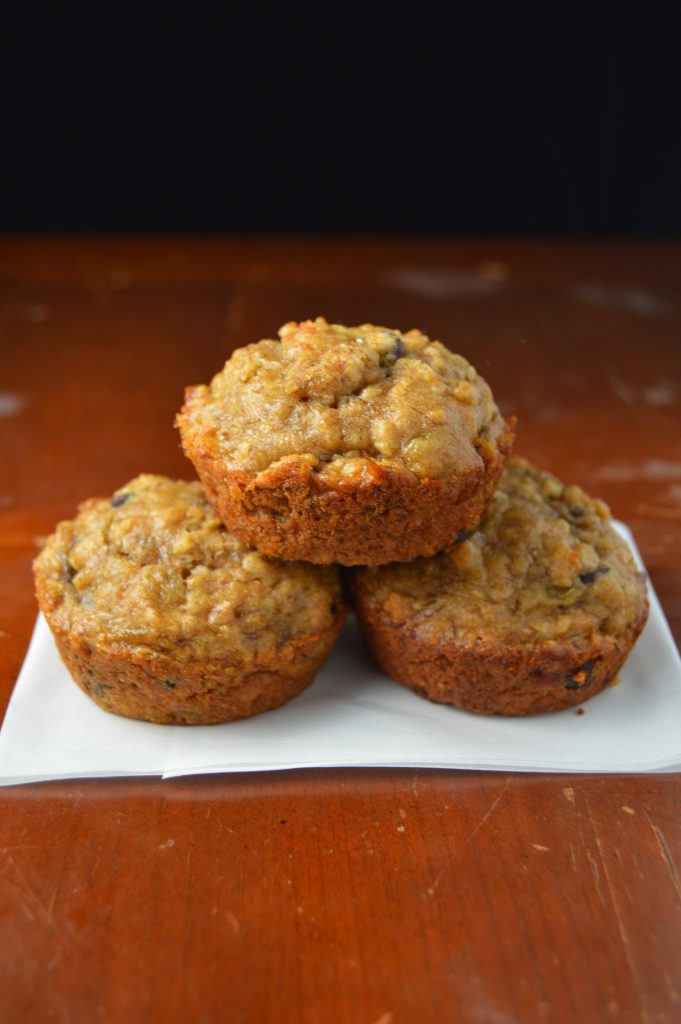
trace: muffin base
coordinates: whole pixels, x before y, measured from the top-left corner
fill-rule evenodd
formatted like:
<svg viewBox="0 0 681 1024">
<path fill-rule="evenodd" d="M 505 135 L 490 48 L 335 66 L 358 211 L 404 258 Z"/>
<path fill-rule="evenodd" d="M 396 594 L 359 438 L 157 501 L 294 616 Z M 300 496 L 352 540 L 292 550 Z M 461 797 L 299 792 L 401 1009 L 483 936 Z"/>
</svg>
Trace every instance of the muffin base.
<svg viewBox="0 0 681 1024">
<path fill-rule="evenodd" d="M 127 655 L 117 652 L 95 651 L 87 643 L 53 631 L 61 658 L 78 686 L 103 710 L 125 717 L 161 724 L 204 725 L 222 723 L 254 716 L 281 706 L 300 694 L 313 680 L 334 645 L 345 617 L 345 610 L 338 612 L 332 629 L 322 635 L 289 642 L 276 663 L 240 667 L 229 661 L 182 662 L 165 655 Z"/>
<path fill-rule="evenodd" d="M 183 430 L 184 449 L 194 465 L 207 496 L 225 525 L 242 541 L 270 556 L 319 564 L 362 565 L 370 566 L 406 561 L 438 553 L 478 525 L 513 446 L 513 420 L 494 441 L 480 444 L 481 466 L 474 472 L 453 480 L 419 479 L 414 475 L 367 459 L 367 472 L 360 486 L 329 488 L 309 464 L 301 460 L 283 461 L 271 470 L 255 476 L 227 469 L 215 461 L 210 451 L 193 448 Z"/>
<path fill-rule="evenodd" d="M 602 690 L 614 680 L 645 624 L 649 612 L 645 584 L 641 579 L 642 596 L 638 617 L 621 637 L 600 636 L 590 644 L 547 641 L 531 647 L 507 646 L 480 641 L 466 646 L 446 639 L 441 643 L 420 639 L 408 625 L 396 623 L 366 600 L 356 588 L 357 612 L 363 636 L 378 666 L 394 680 L 433 702 L 450 704 L 460 709 L 482 715 L 520 716 L 561 710 L 579 705 Z"/>
</svg>

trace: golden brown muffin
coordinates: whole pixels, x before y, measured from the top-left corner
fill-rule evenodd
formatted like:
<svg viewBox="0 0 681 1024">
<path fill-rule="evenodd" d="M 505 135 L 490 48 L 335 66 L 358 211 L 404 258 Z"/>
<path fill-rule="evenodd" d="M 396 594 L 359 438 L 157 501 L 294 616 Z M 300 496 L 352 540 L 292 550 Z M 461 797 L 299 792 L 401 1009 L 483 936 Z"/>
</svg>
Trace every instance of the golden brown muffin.
<svg viewBox="0 0 681 1024">
<path fill-rule="evenodd" d="M 501 418 L 488 385 L 465 359 L 417 331 L 406 333 L 366 324 L 351 328 L 318 320 L 282 326 L 278 340 L 264 340 L 236 351 L 210 385 L 187 388 L 185 405 L 177 419 L 184 450 L 195 466 L 208 497 L 227 526 L 246 543 L 270 555 L 319 563 L 379 564 L 433 554 L 451 543 L 456 534 L 477 525 L 512 447 L 513 429 Z"/>
<path fill-rule="evenodd" d="M 333 568 L 280 562 L 248 549 L 227 531 L 204 496 L 198 482 L 189 483 L 143 474 L 118 491 L 111 500 L 93 499 L 82 504 L 77 518 L 60 523 L 34 564 L 38 600 L 65 663 L 78 685 L 101 707 L 117 714 L 159 723 L 209 724 L 247 717 L 275 708 L 299 694 L 313 679 L 335 641 L 345 614 L 338 575 Z"/>
<path fill-rule="evenodd" d="M 589 498 L 578 486 L 566 486 L 522 460 L 510 459 L 478 530 L 457 546 L 430 559 L 419 559 L 412 563 L 355 571 L 352 583 L 360 625 L 375 659 L 388 675 L 427 698 L 481 714 L 520 715 L 557 710 L 579 704 L 604 688 L 615 676 L 646 622 L 648 607 L 645 579 L 637 570 L 627 544 L 612 529 L 605 503 Z"/>
</svg>

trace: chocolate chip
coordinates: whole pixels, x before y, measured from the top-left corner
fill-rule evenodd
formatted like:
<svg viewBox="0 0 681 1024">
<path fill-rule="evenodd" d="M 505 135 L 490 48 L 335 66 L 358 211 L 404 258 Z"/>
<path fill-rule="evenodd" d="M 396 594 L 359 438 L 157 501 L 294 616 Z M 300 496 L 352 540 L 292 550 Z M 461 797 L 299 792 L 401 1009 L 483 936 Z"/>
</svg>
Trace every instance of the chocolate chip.
<svg viewBox="0 0 681 1024">
<path fill-rule="evenodd" d="M 607 573 L 611 570 L 608 566 L 602 566 L 590 572 L 580 575 L 579 578 L 583 584 L 590 584 L 594 582 L 596 578 Z"/>
<path fill-rule="evenodd" d="M 406 352 L 404 344 L 401 338 L 397 335 L 393 335 L 391 348 L 381 356 L 381 364 L 392 366 L 399 359 L 405 356 Z"/>
<path fill-rule="evenodd" d="M 62 574 L 63 578 L 66 583 L 71 583 L 76 574 L 76 570 L 66 555 L 62 554 L 61 556 Z"/>
<path fill-rule="evenodd" d="M 461 529 L 457 534 L 455 538 L 455 544 L 459 544 L 471 536 L 474 531 L 471 529 Z"/>
<path fill-rule="evenodd" d="M 125 503 L 131 495 L 128 491 L 123 493 L 114 495 L 109 504 L 113 507 L 119 507 Z"/>
<path fill-rule="evenodd" d="M 565 677 L 565 685 L 567 689 L 574 690 L 578 690 L 584 688 L 590 683 L 594 667 L 596 663 L 597 659 L 591 659 L 576 668 L 571 674 Z"/>
<path fill-rule="evenodd" d="M 174 679 L 170 678 L 165 680 L 164 679 L 164 684 L 167 688 L 171 689 L 175 689 L 177 685 L 178 681 Z"/>
</svg>

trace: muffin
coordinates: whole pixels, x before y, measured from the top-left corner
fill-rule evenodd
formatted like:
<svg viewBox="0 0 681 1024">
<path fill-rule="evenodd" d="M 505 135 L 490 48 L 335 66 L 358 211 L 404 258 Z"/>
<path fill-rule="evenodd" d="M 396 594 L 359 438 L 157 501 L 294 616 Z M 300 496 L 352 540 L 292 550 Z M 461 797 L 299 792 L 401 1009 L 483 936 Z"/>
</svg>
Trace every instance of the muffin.
<svg viewBox="0 0 681 1024">
<path fill-rule="evenodd" d="M 482 714 L 520 715 L 559 710 L 584 702 L 613 680 L 646 622 L 648 607 L 646 585 L 625 542 L 612 529 L 606 504 L 588 497 L 578 486 L 567 486 L 516 457 L 509 462 L 477 532 L 445 552 L 409 563 L 353 572 L 352 586 L 362 631 L 379 666 L 394 679 L 428 699 Z"/>
<path fill-rule="evenodd" d="M 119 715 L 158 723 L 209 724 L 252 716 L 284 704 L 310 684 L 333 645 L 345 615 L 336 569 L 272 560 L 250 549 L 227 531 L 204 496 L 199 485 L 143 474 L 115 493 L 111 500 L 92 499 L 82 504 L 75 520 L 61 522 L 33 564 L 38 599 L 64 662 L 78 685 L 102 708 Z"/>
<path fill-rule="evenodd" d="M 435 554 L 478 523 L 512 446 L 513 426 L 502 419 L 487 384 L 466 360 L 416 330 L 405 333 L 376 326 L 345 327 L 320 319 L 282 326 L 278 340 L 264 340 L 236 351 L 210 385 L 189 388 L 177 421 L 185 450 L 221 518 L 235 535 L 268 555 L 311 562 L 374 565 Z"/>
</svg>

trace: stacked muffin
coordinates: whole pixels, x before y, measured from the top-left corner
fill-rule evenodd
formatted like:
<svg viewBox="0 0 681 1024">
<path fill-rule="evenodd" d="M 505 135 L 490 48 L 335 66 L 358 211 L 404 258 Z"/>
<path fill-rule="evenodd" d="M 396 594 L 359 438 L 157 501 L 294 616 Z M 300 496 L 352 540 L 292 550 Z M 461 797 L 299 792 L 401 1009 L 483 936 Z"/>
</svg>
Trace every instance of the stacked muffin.
<svg viewBox="0 0 681 1024">
<path fill-rule="evenodd" d="M 210 385 L 190 388 L 178 420 L 183 446 L 204 487 L 143 475 L 107 501 L 87 502 L 75 521 L 61 524 L 35 563 L 38 597 L 65 661 L 79 685 L 107 710 L 153 721 L 213 722 L 251 715 L 282 704 L 309 684 L 335 641 L 345 613 L 336 566 L 349 566 L 348 584 L 364 634 L 377 662 L 391 677 L 426 697 L 480 713 L 520 714 L 560 709 L 581 702 L 612 680 L 643 626 L 647 613 L 646 588 L 627 547 L 612 529 L 605 505 L 514 458 L 506 465 L 513 443 L 513 423 L 502 419 L 487 383 L 465 359 L 417 331 L 332 325 L 321 319 L 282 327 L 278 340 L 265 340 L 236 351 Z"/>
</svg>

